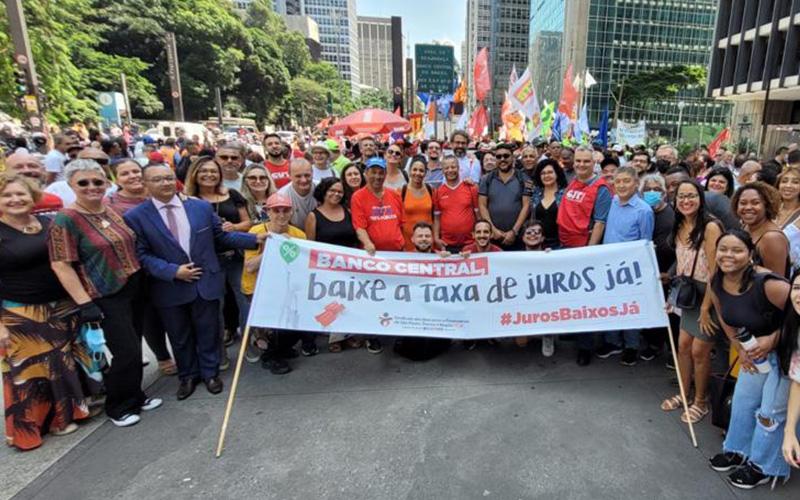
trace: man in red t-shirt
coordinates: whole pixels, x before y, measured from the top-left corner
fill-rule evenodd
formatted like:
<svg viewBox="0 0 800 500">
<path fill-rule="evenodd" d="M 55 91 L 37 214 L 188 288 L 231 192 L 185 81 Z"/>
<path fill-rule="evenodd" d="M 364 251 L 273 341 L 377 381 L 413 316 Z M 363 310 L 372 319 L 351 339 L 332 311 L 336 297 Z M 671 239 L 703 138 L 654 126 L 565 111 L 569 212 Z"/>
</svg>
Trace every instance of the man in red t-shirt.
<svg viewBox="0 0 800 500">
<path fill-rule="evenodd" d="M 279 135 L 275 134 L 267 134 L 264 138 L 263 143 L 267 158 L 264 163 L 267 170 L 269 171 L 271 178 L 277 190 L 288 184 L 291 180 L 289 172 L 289 160 L 283 157 L 284 145 Z"/>
<path fill-rule="evenodd" d="M 381 157 L 374 157 L 367 160 L 365 164 L 365 171 L 366 185 L 354 193 L 351 200 L 351 216 L 356 233 L 365 250 L 372 256 L 377 250 L 384 251 L 402 251 L 404 244 L 404 238 L 401 230 L 403 221 L 403 204 L 400 196 L 395 190 L 383 188 L 386 175 L 386 163 Z"/>
<path fill-rule="evenodd" d="M 442 165 L 445 182 L 435 190 L 433 199 L 434 215 L 434 234 L 436 245 L 452 253 L 458 253 L 466 245 L 473 242 L 472 232 L 478 210 L 478 200 L 477 187 L 472 183 L 468 184 L 460 181 L 460 168 L 458 160 L 455 156 L 449 155 L 442 160 Z"/>
<path fill-rule="evenodd" d="M 473 242 L 463 247 L 460 254 L 467 259 L 471 254 L 476 253 L 494 252 L 503 251 L 500 247 L 491 243 L 492 231 L 492 227 L 490 222 L 484 219 L 478 219 L 474 224 L 472 234 Z"/>
<path fill-rule="evenodd" d="M 43 189 L 46 176 L 45 168 L 36 156 L 28 153 L 19 152 L 11 155 L 6 158 L 6 166 L 9 172 L 13 172 L 29 178 L 35 181 Z M 61 198 L 52 193 L 42 192 L 42 197 L 35 205 L 32 212 L 34 214 L 54 214 L 63 208 L 63 202 Z"/>
</svg>

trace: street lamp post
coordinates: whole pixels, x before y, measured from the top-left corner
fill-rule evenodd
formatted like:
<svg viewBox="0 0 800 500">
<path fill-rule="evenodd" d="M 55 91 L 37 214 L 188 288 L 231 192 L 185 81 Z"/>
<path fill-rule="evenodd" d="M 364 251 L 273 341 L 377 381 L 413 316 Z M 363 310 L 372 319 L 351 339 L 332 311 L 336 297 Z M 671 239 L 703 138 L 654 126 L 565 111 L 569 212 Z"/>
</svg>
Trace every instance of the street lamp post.
<svg viewBox="0 0 800 500">
<path fill-rule="evenodd" d="M 679 145 L 681 141 L 682 129 L 682 125 L 683 111 L 687 103 L 681 100 L 677 104 L 679 110 L 678 123 L 677 142 Z"/>
</svg>

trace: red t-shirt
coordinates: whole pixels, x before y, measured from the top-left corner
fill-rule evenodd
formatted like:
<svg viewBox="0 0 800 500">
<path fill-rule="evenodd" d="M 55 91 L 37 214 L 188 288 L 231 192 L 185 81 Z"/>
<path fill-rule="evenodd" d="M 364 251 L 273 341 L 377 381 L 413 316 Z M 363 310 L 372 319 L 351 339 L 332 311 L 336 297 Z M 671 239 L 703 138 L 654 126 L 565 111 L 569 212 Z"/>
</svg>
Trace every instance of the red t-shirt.
<svg viewBox="0 0 800 500">
<path fill-rule="evenodd" d="M 489 243 L 488 249 L 484 252 L 478 249 L 477 244 L 473 242 L 467 245 L 462 248 L 462 252 L 479 253 L 497 252 L 501 252 L 502 248 L 491 243 Z"/>
<path fill-rule="evenodd" d="M 291 180 L 289 172 L 289 161 L 287 160 L 280 164 L 275 164 L 266 159 L 265 164 L 266 169 L 269 171 L 271 178 L 277 189 L 279 189 L 290 183 Z"/>
<path fill-rule="evenodd" d="M 54 214 L 63 208 L 63 203 L 61 198 L 56 195 L 51 193 L 43 192 L 40 200 L 35 205 L 32 211 L 32 214 L 43 214 L 52 213 Z"/>
<path fill-rule="evenodd" d="M 478 200 L 477 187 L 473 184 L 466 184 L 461 182 L 454 188 L 449 187 L 445 182 L 434 192 L 434 214 L 440 216 L 440 237 L 447 246 L 461 246 L 472 242 L 472 231 L 475 220 L 475 211 L 478 207 Z"/>
<path fill-rule="evenodd" d="M 403 211 L 403 205 L 400 195 L 395 191 L 388 188 L 384 189 L 382 200 L 377 198 L 367 187 L 363 187 L 354 193 L 351 199 L 351 213 L 354 229 L 365 229 L 377 250 L 388 251 L 402 251 L 404 244 L 404 238 L 402 233 Z"/>
</svg>

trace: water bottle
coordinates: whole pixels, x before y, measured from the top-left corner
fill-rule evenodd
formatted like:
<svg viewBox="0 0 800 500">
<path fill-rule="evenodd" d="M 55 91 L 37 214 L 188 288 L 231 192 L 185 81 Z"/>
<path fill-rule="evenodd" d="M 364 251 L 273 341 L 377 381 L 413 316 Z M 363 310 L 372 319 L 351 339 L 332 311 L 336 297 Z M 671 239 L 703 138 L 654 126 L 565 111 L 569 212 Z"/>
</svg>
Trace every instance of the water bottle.
<svg viewBox="0 0 800 500">
<path fill-rule="evenodd" d="M 759 346 L 756 338 L 748 331 L 743 327 L 738 330 L 736 338 L 741 343 L 743 348 L 748 352 Z M 765 374 L 770 372 L 771 367 L 766 357 L 759 359 L 752 359 L 753 363 L 759 373 Z"/>
</svg>

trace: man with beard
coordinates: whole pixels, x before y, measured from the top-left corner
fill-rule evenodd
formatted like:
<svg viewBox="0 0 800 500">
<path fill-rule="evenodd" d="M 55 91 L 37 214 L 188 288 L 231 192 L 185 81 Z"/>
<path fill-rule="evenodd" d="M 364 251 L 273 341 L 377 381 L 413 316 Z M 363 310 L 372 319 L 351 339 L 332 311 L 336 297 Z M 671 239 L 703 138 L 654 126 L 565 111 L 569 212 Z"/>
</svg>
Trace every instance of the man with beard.
<svg viewBox="0 0 800 500">
<path fill-rule="evenodd" d="M 528 216 L 533 184 L 525 178 L 524 174 L 513 168 L 513 146 L 506 144 L 499 144 L 494 151 L 498 167 L 481 179 L 478 194 L 479 210 L 481 217 L 492 224 L 493 239 L 505 250 L 522 250 L 522 244 L 518 237 L 520 229 Z"/>
<path fill-rule="evenodd" d="M 441 160 L 442 146 L 437 140 L 431 140 L 424 145 L 423 152 L 426 156 L 428 160 L 427 167 L 428 171 L 423 182 L 435 190 L 444 182 L 444 176 L 440 160 Z"/>
<path fill-rule="evenodd" d="M 280 189 L 288 184 L 291 180 L 289 169 L 289 161 L 284 155 L 284 145 L 279 135 L 275 134 L 267 134 L 264 138 L 263 143 L 264 149 L 267 155 L 265 166 L 270 174 L 273 182 L 277 189 Z"/>
<path fill-rule="evenodd" d="M 360 159 L 356 163 L 360 166 L 362 171 L 366 172 L 366 164 L 369 159 L 378 155 L 378 151 L 377 144 L 374 138 L 370 136 L 367 136 L 362 138 L 359 142 Z"/>
<path fill-rule="evenodd" d="M 575 176 L 574 165 L 574 151 L 570 148 L 565 147 L 561 149 L 560 158 L 560 164 L 566 176 L 568 183 L 572 181 Z"/>
<path fill-rule="evenodd" d="M 476 183 L 480 182 L 481 176 L 481 168 L 480 161 L 472 155 L 467 155 L 467 148 L 469 141 L 469 136 L 464 130 L 456 130 L 451 134 L 450 143 L 453 153 L 458 160 L 460 171 L 460 178 L 466 181 Z"/>
<path fill-rule="evenodd" d="M 406 337 L 398 339 L 395 343 L 394 347 L 395 353 L 414 361 L 422 361 L 432 359 L 445 351 L 451 343 L 449 339 L 418 337 Z M 413 229 L 411 240 L 415 248 L 415 252 L 422 253 L 433 253 L 433 228 L 428 222 L 418 222 Z M 446 257 L 450 255 L 448 252 L 439 252 L 440 257 Z"/>
</svg>

